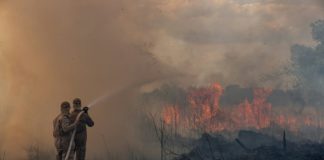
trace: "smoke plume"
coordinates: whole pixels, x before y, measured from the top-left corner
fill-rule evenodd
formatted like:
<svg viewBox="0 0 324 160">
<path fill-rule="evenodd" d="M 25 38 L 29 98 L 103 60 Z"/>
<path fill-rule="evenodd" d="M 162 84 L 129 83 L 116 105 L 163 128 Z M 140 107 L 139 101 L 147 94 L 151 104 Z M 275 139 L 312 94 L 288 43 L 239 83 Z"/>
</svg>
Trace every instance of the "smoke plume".
<svg viewBox="0 0 324 160">
<path fill-rule="evenodd" d="M 114 0 L 106 1 L 98 0 L 88 1 L 84 0 L 74 1 L 55 0 L 43 1 L 31 0 L 25 1 L 5 0 L 0 2 L 0 50 L 0 96 L 0 121 L 1 127 L 0 150 L 7 152 L 10 159 L 24 159 L 23 151 L 25 147 L 32 143 L 39 142 L 46 146 L 52 146 L 52 121 L 59 112 L 59 103 L 79 96 L 86 104 L 110 91 L 120 91 L 89 111 L 96 123 L 95 128 L 89 129 L 89 155 L 100 154 L 99 148 L 103 148 L 102 135 L 106 138 L 110 148 L 121 150 L 126 146 L 141 146 L 138 138 L 137 122 L 135 113 L 141 110 L 136 97 L 142 92 L 151 91 L 166 82 L 173 82 L 181 86 L 202 85 L 217 81 L 225 85 L 236 84 L 244 86 L 267 85 L 283 89 L 289 82 L 279 79 L 264 83 L 259 81 L 261 76 L 275 72 L 287 63 L 290 57 L 290 45 L 298 43 L 308 45 L 314 44 L 309 32 L 309 24 L 323 17 L 323 5 L 318 5 L 321 1 L 311 1 L 247 0 L 243 1 L 231 0 L 174 0 L 170 1 L 148 0 L 133 1 L 129 0 Z"/>
</svg>

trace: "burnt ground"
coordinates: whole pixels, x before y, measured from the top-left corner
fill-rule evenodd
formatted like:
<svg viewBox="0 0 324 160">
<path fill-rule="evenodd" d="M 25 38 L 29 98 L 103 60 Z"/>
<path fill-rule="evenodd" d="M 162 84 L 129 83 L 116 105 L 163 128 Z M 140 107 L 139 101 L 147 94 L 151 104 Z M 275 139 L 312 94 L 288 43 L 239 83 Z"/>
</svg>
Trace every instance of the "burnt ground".
<svg viewBox="0 0 324 160">
<path fill-rule="evenodd" d="M 230 140 L 220 135 L 210 135 L 206 133 L 201 136 L 195 143 L 195 147 L 189 152 L 175 158 L 175 160 L 324 160 L 324 144 L 320 143 L 310 142 L 293 142 L 284 140 L 284 138 L 280 140 L 270 136 L 265 135 L 251 131 L 241 131 L 238 136 L 235 140 Z"/>
</svg>

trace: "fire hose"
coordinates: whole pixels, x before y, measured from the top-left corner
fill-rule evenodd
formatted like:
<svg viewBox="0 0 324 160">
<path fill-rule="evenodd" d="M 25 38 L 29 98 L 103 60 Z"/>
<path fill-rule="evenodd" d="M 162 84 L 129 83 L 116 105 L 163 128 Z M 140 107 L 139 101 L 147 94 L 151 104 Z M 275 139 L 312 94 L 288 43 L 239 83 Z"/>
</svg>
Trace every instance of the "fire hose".
<svg viewBox="0 0 324 160">
<path fill-rule="evenodd" d="M 69 158 L 73 143 L 73 141 L 74 141 L 77 128 L 75 126 L 75 129 L 73 131 L 69 145 L 67 153 L 64 160 L 68 160 Z M 76 120 L 74 121 L 77 122 L 78 121 L 80 117 L 84 112 L 85 111 L 81 111 L 77 116 Z"/>
</svg>

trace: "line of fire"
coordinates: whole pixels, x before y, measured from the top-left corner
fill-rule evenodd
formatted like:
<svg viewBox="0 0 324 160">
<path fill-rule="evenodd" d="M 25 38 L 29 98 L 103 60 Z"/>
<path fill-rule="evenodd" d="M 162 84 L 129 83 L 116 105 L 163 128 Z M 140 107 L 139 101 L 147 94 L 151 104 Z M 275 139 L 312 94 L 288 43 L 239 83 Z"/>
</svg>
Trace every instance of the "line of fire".
<svg viewBox="0 0 324 160">
<path fill-rule="evenodd" d="M 253 95 L 251 100 L 245 99 L 240 104 L 229 106 L 220 106 L 220 100 L 224 91 L 223 87 L 218 83 L 215 83 L 208 87 L 202 87 L 191 89 L 187 92 L 185 102 L 187 106 L 179 106 L 179 104 L 167 104 L 162 109 L 162 114 L 163 120 L 168 127 L 174 128 L 175 132 L 182 133 L 191 130 L 200 130 L 214 133 L 222 131 L 236 131 L 244 129 L 255 129 L 257 130 L 276 127 L 277 126 L 296 133 L 297 134 L 301 129 L 309 127 L 318 128 L 323 128 L 324 121 L 321 117 L 321 113 L 314 107 L 308 107 L 305 112 L 298 113 L 294 110 L 288 111 L 274 108 L 270 102 L 268 102 L 268 98 L 272 93 L 272 89 L 266 88 L 253 88 Z"/>
</svg>

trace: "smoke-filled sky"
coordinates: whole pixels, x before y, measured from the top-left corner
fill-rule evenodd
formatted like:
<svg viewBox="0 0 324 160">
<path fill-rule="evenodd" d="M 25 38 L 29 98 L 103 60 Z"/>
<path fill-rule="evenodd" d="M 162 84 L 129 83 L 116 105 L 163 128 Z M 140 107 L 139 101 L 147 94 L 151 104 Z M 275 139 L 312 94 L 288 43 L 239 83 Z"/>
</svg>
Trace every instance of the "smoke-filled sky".
<svg viewBox="0 0 324 160">
<path fill-rule="evenodd" d="M 202 85 L 215 81 L 225 84 L 239 84 L 244 86 L 261 85 L 260 78 L 267 74 L 271 74 L 289 63 L 291 46 L 298 43 L 313 46 L 317 44 L 312 39 L 310 24 L 319 19 L 324 19 L 324 4 L 322 0 L 163 0 L 111 0 L 107 1 L 101 0 L 49 0 L 45 1 L 31 0 L 1 0 L 0 5 L 0 119 L 1 128 L 0 150 L 4 150 L 13 156 L 13 151 L 22 151 L 28 144 L 39 141 L 52 145 L 52 121 L 59 111 L 59 106 L 62 101 L 78 97 L 83 98 L 85 105 L 108 91 L 122 89 L 122 91 L 90 112 L 96 122 L 95 128 L 90 129 L 89 146 L 100 143 L 95 137 L 106 136 L 111 146 L 120 147 L 120 144 L 135 143 L 136 132 L 129 121 L 135 106 L 132 102 L 137 93 L 134 89 L 146 84 L 158 84 L 168 81 L 174 81 L 181 84 Z M 286 87 L 283 79 L 266 84 L 276 87 Z"/>
</svg>

